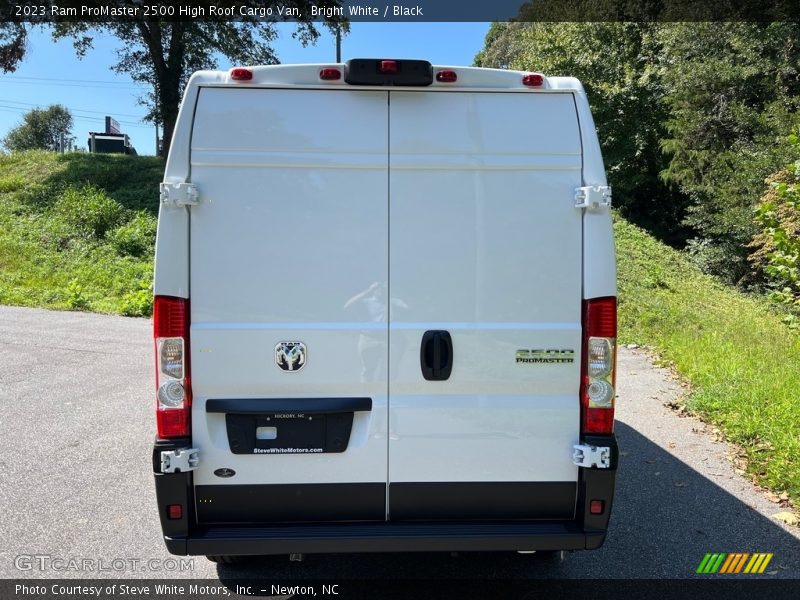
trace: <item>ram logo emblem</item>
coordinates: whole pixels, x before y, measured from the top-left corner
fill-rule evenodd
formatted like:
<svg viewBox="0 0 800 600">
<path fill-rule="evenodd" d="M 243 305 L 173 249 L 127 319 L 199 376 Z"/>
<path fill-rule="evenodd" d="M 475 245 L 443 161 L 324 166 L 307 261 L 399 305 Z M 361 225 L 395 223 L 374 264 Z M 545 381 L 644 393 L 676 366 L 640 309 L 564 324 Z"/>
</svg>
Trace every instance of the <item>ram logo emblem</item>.
<svg viewBox="0 0 800 600">
<path fill-rule="evenodd" d="M 275 348 L 275 359 L 277 364 L 283 371 L 290 372 L 297 372 L 305 366 L 306 362 L 306 347 L 304 343 L 300 342 L 279 342 Z"/>
</svg>

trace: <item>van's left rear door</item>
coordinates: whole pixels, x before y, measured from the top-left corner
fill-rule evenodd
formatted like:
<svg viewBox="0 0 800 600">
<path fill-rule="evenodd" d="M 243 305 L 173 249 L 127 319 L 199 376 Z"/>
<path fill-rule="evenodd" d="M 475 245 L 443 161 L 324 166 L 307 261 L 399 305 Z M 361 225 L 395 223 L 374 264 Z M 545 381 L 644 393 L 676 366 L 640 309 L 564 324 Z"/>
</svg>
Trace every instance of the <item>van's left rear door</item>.
<svg viewBox="0 0 800 600">
<path fill-rule="evenodd" d="M 355 520 L 383 520 L 386 516 L 387 449 L 388 112 L 386 92 L 370 90 L 314 90 L 210 87 L 201 89 L 192 131 L 191 180 L 199 190 L 200 204 L 191 208 L 190 329 L 193 445 L 200 449 L 200 468 L 194 472 L 197 520 L 202 523 Z M 237 453 L 231 446 L 230 401 L 243 411 L 251 410 L 258 422 L 243 426 L 258 429 L 260 452 Z M 329 427 L 336 415 L 309 414 L 307 408 L 366 398 L 372 402 L 369 410 L 362 405 L 354 414 L 349 441 Z M 319 451 L 318 444 L 347 445 L 343 451 Z M 265 400 L 284 407 L 280 414 L 267 414 Z M 279 347 L 284 342 L 293 366 L 289 370 Z M 243 435 L 244 446 L 254 443 L 250 428 Z M 210 412 L 214 400 L 222 412 Z"/>
</svg>

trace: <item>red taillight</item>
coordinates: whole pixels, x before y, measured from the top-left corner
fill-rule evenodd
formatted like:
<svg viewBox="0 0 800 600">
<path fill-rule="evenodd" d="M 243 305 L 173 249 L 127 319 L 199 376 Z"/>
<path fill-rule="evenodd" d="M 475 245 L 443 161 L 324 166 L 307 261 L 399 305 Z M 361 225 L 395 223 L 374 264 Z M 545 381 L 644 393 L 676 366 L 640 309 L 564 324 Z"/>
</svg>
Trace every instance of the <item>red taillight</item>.
<svg viewBox="0 0 800 600">
<path fill-rule="evenodd" d="M 530 87 L 540 87 L 544 85 L 545 78 L 542 74 L 536 73 L 531 73 L 523 76 L 522 81 L 523 85 Z"/>
<path fill-rule="evenodd" d="M 337 68 L 322 68 L 319 73 L 320 80 L 332 81 L 341 79 L 341 71 Z"/>
<path fill-rule="evenodd" d="M 604 510 L 604 500 L 590 500 L 590 514 L 597 515 L 602 514 Z"/>
<path fill-rule="evenodd" d="M 237 81 L 250 81 L 253 77 L 253 73 L 251 69 L 241 67 L 237 67 L 230 70 L 230 79 Z"/>
<path fill-rule="evenodd" d="M 157 296 L 154 301 L 154 337 L 181 337 L 186 333 L 187 321 L 188 317 L 187 312 L 187 299 L 164 296 Z"/>
<path fill-rule="evenodd" d="M 381 60 L 379 64 L 379 71 L 382 73 L 388 73 L 393 74 L 398 72 L 398 62 L 394 60 Z"/>
<path fill-rule="evenodd" d="M 176 409 L 163 409 L 159 408 L 156 415 L 157 425 L 157 433 L 159 438 L 170 438 L 187 437 L 190 433 L 188 418 L 188 410 Z"/>
<path fill-rule="evenodd" d="M 167 512 L 169 520 L 181 520 L 183 511 L 182 505 L 178 504 L 167 505 Z"/>
<path fill-rule="evenodd" d="M 581 402 L 581 430 L 583 434 L 612 434 L 614 425 L 614 402 L 616 391 L 615 370 L 616 364 L 617 302 L 614 296 L 583 301 L 583 334 L 580 396 Z"/>
<path fill-rule="evenodd" d="M 455 71 L 449 70 L 444 70 L 436 72 L 436 79 L 438 82 L 451 83 L 457 81 L 457 75 Z"/>
<path fill-rule="evenodd" d="M 615 297 L 609 297 L 585 301 L 585 327 L 589 336 L 616 338 L 617 334 L 617 306 Z"/>
<path fill-rule="evenodd" d="M 156 406 L 157 433 L 159 438 L 170 438 L 190 436 L 191 386 L 189 352 L 189 304 L 187 299 L 157 295 L 154 300 L 154 336 L 156 379 Z"/>
</svg>

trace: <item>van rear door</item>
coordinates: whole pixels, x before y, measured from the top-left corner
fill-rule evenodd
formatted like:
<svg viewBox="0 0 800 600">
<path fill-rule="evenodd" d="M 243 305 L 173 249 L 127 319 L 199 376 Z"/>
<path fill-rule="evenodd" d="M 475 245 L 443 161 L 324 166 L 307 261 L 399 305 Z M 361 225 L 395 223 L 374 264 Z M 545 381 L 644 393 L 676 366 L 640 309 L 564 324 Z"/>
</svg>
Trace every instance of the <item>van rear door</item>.
<svg viewBox="0 0 800 600">
<path fill-rule="evenodd" d="M 572 518 L 579 470 L 571 461 L 572 445 L 579 442 L 582 269 L 582 215 L 574 206 L 575 188 L 581 186 L 582 151 L 576 108 L 571 93 L 391 91 L 390 96 L 390 312 L 389 511 L 391 519 Z"/>
<path fill-rule="evenodd" d="M 200 191 L 201 203 L 191 210 L 190 234 L 192 435 L 203 459 L 194 474 L 197 520 L 202 523 L 386 519 L 387 446 L 388 268 L 388 92 L 368 90 L 314 90 L 213 87 L 200 88 L 191 141 L 191 180 Z"/>
<path fill-rule="evenodd" d="M 200 523 L 355 520 L 477 519 L 572 518 L 577 491 L 578 468 L 571 461 L 572 445 L 579 441 L 582 268 L 581 211 L 574 208 L 574 188 L 581 186 L 582 151 L 573 94 L 556 92 L 382 91 L 350 86 L 339 90 L 209 87 L 200 89 L 192 136 L 191 179 L 201 193 L 201 204 L 191 209 L 191 329 L 193 442 L 203 457 L 194 476 L 197 518 Z M 346 438 L 340 433 L 349 411 L 353 418 Z"/>
</svg>

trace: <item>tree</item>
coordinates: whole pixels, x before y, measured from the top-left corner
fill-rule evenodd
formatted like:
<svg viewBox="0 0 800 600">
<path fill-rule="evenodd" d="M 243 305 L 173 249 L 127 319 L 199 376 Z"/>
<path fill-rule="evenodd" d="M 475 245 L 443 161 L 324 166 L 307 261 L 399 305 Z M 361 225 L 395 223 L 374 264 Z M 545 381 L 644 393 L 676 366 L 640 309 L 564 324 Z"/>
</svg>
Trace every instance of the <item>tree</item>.
<svg viewBox="0 0 800 600">
<path fill-rule="evenodd" d="M 668 109 L 667 132 L 662 144 L 671 159 L 663 177 L 678 186 L 693 200 L 686 221 L 699 233 L 689 246 L 700 266 L 729 282 L 747 286 L 761 283 L 762 275 L 752 271 L 747 259 L 749 242 L 757 231 L 751 213 L 764 189 L 764 179 L 790 161 L 790 149 L 782 142 L 786 132 L 794 128 L 800 103 L 800 23 L 735 23 L 709 22 L 705 23 L 676 23 L 662 26 L 659 31 L 662 52 L 660 62 L 661 75 L 665 88 L 664 103 Z"/>
<path fill-rule="evenodd" d="M 0 69 L 4 72 L 14 72 L 18 63 L 22 60 L 25 52 L 25 45 L 27 37 L 27 30 L 23 24 L 13 23 L 0 23 Z"/>
<path fill-rule="evenodd" d="M 751 214 L 764 189 L 764 178 L 780 169 L 790 158 L 782 138 L 800 123 L 800 26 L 797 22 L 587 23 L 528 23 L 494 24 L 487 36 L 486 48 L 476 57 L 476 64 L 577 76 L 583 81 L 591 104 L 614 197 L 622 215 L 677 246 L 685 242 L 696 262 L 706 271 L 744 287 L 760 286 L 765 273 L 753 270 L 748 260 L 749 244 L 756 230 Z M 529 10 L 557 9 L 562 3 L 542 1 Z"/>
<path fill-rule="evenodd" d="M 476 65 L 542 72 L 546 74 L 575 76 L 583 82 L 592 109 L 609 180 L 613 188 L 614 203 L 625 217 L 674 245 L 682 245 L 690 233 L 682 224 L 689 199 L 662 180 L 659 173 L 668 166 L 668 158 L 661 152 L 660 140 L 667 133 L 663 126 L 668 116 L 663 103 L 664 91 L 657 65 L 661 48 L 657 37 L 658 25 L 653 23 L 574 23 L 557 23 L 495 23 L 487 34 L 485 47 L 475 58 Z"/>
<path fill-rule="evenodd" d="M 52 105 L 45 109 L 34 109 L 25 114 L 22 123 L 10 131 L 3 141 L 3 145 L 10 151 L 14 152 L 37 149 L 56 150 L 62 148 L 64 144 L 72 140 L 71 131 L 73 120 L 69 111 L 61 105 Z"/>
<path fill-rule="evenodd" d="M 279 61 L 270 44 L 277 36 L 275 20 L 287 19 L 287 9 L 297 9 L 300 15 L 294 35 L 304 46 L 317 40 L 319 33 L 310 16 L 311 0 L 245 0 L 236 5 L 254 8 L 254 17 L 239 17 L 237 21 L 205 20 L 158 22 L 143 17 L 135 19 L 112 22 L 58 22 L 54 29 L 54 39 L 71 37 L 78 56 L 83 57 L 92 46 L 93 35 L 99 32 L 111 33 L 123 43 L 117 54 L 117 63 L 111 68 L 119 73 L 127 73 L 136 82 L 146 84 L 150 91 L 140 100 L 149 110 L 146 119 L 163 125 L 164 155 L 168 152 L 184 88 L 190 75 L 196 70 L 217 68 L 217 56 L 221 54 L 236 64 L 275 64 Z M 104 4 L 130 7 L 141 3 L 136 0 L 118 0 Z M 340 6 L 336 0 L 323 0 L 312 3 L 319 8 Z M 343 18 L 334 16 L 325 21 L 329 28 L 343 23 Z M 257 16 L 267 9 L 272 9 L 272 15 L 261 19 Z"/>
</svg>

